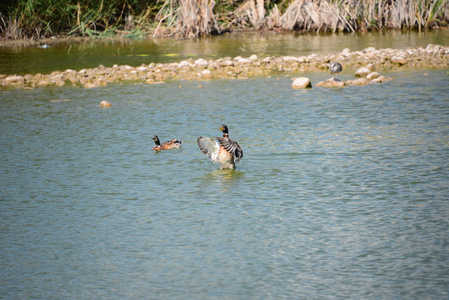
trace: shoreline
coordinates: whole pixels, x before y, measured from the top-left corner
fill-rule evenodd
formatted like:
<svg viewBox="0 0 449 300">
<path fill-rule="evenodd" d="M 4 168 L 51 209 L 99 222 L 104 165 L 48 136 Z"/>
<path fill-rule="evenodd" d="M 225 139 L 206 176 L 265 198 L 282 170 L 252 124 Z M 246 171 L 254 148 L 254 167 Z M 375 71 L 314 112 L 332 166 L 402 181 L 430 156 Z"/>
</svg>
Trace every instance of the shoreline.
<svg viewBox="0 0 449 300">
<path fill-rule="evenodd" d="M 41 45 L 45 45 L 54 46 L 59 44 L 70 43 L 82 43 L 96 41 L 107 41 L 109 40 L 114 41 L 127 40 L 131 40 L 131 38 L 127 38 L 119 35 L 115 36 L 104 38 L 99 38 L 95 39 L 90 37 L 82 37 L 60 36 L 55 36 L 47 38 L 37 39 L 15 39 L 17 40 L 9 39 L 0 39 L 0 48 L 8 48 L 31 47 L 35 47 Z"/>
<path fill-rule="evenodd" d="M 101 65 L 95 68 L 82 69 L 78 71 L 69 69 L 62 71 L 54 71 L 50 74 L 20 75 L 12 75 L 0 74 L 0 89 L 28 89 L 52 86 L 75 86 L 83 88 L 92 88 L 116 84 L 130 83 L 159 84 L 169 81 L 183 80 L 198 81 L 216 79 L 241 79 L 282 74 L 290 74 L 294 76 L 303 72 L 320 71 L 328 72 L 328 62 L 333 61 L 341 63 L 344 69 L 355 69 L 368 66 L 371 70 L 397 70 L 409 68 L 449 68 L 449 47 L 433 44 L 429 44 L 426 48 L 421 47 L 400 49 L 377 49 L 369 47 L 361 51 L 352 51 L 347 48 L 338 53 L 325 55 L 313 54 L 306 56 L 259 57 L 253 54 L 248 57 L 225 57 L 214 60 L 196 59 L 190 59 L 172 63 L 151 63 L 138 66 L 131 66 L 127 65 L 107 67 Z"/>
</svg>

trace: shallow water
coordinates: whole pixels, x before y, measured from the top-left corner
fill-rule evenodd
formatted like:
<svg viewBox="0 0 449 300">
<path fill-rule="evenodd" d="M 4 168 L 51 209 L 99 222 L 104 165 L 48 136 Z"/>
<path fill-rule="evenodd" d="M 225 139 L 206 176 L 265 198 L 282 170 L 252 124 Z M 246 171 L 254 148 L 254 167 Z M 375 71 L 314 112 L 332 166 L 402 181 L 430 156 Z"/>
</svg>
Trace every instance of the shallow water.
<svg viewBox="0 0 449 300">
<path fill-rule="evenodd" d="M 215 59 L 227 56 L 235 57 L 240 56 L 248 57 L 253 54 L 264 56 L 300 55 L 338 53 L 347 48 L 353 51 L 363 50 L 368 47 L 401 49 L 408 47 L 425 47 L 431 43 L 449 46 L 449 30 L 425 31 L 420 34 L 415 32 L 403 33 L 395 31 L 348 34 L 319 35 L 311 34 L 242 33 L 226 35 L 209 38 L 186 40 L 164 39 L 132 40 L 113 41 L 109 40 L 80 43 L 62 43 L 50 48 L 27 47 L 23 48 L 0 48 L 0 74 L 31 74 L 42 73 L 46 74 L 58 70 L 92 68 L 97 67 L 101 64 L 109 68 L 115 64 L 137 66 L 154 62 L 178 62 L 189 58 L 196 59 L 200 58 Z"/>
<path fill-rule="evenodd" d="M 428 70 L 387 74 L 396 79 L 385 84 L 334 89 L 292 90 L 290 77 L 169 83 L 164 85 L 114 85 L 96 89 L 64 88 L 0 91 L 0 235 L 0 298 L 11 299 L 35 298 L 40 299 L 86 298 L 105 299 L 312 299 L 340 298 L 373 299 L 448 298 L 449 284 L 449 201 L 449 143 L 449 104 L 446 71 Z M 244 158 L 236 171 L 221 170 L 199 151 L 195 141 L 198 136 L 218 136 L 221 123 L 229 125 L 231 138 L 237 140 L 244 150 Z M 180 150 L 153 152 L 151 137 L 156 134 L 164 141 L 174 137 L 185 140 Z M 307 74 L 315 83 L 328 77 L 324 72 Z M 98 106 L 101 100 L 109 100 L 113 106 L 104 110 Z"/>
</svg>

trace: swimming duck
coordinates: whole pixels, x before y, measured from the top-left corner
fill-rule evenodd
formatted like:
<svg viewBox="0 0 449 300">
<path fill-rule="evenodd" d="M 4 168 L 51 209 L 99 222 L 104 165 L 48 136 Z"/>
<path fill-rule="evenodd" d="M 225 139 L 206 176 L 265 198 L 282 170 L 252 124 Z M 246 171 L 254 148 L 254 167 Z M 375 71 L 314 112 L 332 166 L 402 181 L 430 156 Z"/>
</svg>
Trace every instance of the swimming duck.
<svg viewBox="0 0 449 300">
<path fill-rule="evenodd" d="M 154 139 L 155 145 L 153 148 L 153 150 L 164 150 L 175 149 L 180 148 L 182 141 L 183 140 L 178 140 L 175 138 L 170 141 L 167 141 L 161 144 L 159 139 L 158 136 L 156 136 L 152 137 L 153 141 Z"/>
<path fill-rule="evenodd" d="M 240 162 L 243 156 L 243 151 L 240 146 L 237 142 L 230 139 L 229 136 L 228 128 L 224 123 L 219 130 L 223 132 L 223 137 L 216 137 L 218 142 L 210 138 L 200 136 L 197 140 L 198 145 L 201 150 L 204 154 L 208 155 L 211 160 L 215 163 L 219 163 L 222 170 L 223 169 L 235 169 L 235 163 Z"/>
<path fill-rule="evenodd" d="M 343 72 L 342 71 L 342 65 L 340 63 L 334 62 L 330 62 L 329 65 L 329 69 L 331 74 L 337 74 L 337 76 L 338 78 L 339 77 L 339 73 Z M 334 81 L 336 80 L 335 77 L 333 77 Z M 337 82 L 338 81 L 340 80 L 337 78 Z"/>
</svg>

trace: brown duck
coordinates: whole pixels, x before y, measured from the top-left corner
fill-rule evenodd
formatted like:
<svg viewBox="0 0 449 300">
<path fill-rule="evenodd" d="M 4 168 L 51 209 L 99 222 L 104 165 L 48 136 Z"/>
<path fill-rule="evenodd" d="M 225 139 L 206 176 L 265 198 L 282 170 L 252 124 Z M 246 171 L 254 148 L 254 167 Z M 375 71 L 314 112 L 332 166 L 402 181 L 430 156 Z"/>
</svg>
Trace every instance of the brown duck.
<svg viewBox="0 0 449 300">
<path fill-rule="evenodd" d="M 182 141 L 183 140 L 178 140 L 175 138 L 169 141 L 167 141 L 161 144 L 159 139 L 158 136 L 155 136 L 151 138 L 155 141 L 155 145 L 153 148 L 153 150 L 164 150 L 175 149 L 180 148 Z"/>
<path fill-rule="evenodd" d="M 216 137 L 218 142 L 210 138 L 200 136 L 197 140 L 198 145 L 201 150 L 204 154 L 208 155 L 211 160 L 215 163 L 219 163 L 222 170 L 223 169 L 234 169 L 236 168 L 235 164 L 241 161 L 243 155 L 243 151 L 240 146 L 237 142 L 230 139 L 229 136 L 228 128 L 224 123 L 219 130 L 223 132 L 223 137 Z"/>
</svg>

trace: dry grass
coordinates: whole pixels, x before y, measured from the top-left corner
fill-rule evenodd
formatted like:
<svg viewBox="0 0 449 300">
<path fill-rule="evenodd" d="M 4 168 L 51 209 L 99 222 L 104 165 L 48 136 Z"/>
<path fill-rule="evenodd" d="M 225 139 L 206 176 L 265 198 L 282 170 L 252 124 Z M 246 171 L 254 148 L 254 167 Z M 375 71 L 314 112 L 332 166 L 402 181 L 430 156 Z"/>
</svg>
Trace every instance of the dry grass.
<svg viewBox="0 0 449 300">
<path fill-rule="evenodd" d="M 6 18 L 3 14 L 0 13 L 0 32 L 2 32 L 2 36 L 6 39 L 14 40 L 19 39 L 23 39 L 24 37 L 22 31 L 22 27 L 19 20 L 16 18 L 10 17 Z"/>
<path fill-rule="evenodd" d="M 295 0 L 288 7 L 280 19 L 280 28 L 287 30 L 325 31 L 360 31 L 390 29 L 416 29 L 433 28 L 447 22 L 449 5 L 447 0 L 367 0 L 363 1 L 341 0 L 326 1 L 310 0 Z"/>
<path fill-rule="evenodd" d="M 213 10 L 216 2 L 212 0 L 185 0 L 179 1 L 171 0 L 167 0 L 157 17 L 160 18 L 159 24 L 154 33 L 153 37 L 167 36 L 190 37 L 188 38 L 211 35 L 214 32 L 220 32 Z M 166 33 L 160 28 L 164 22 L 168 28 L 176 24 L 175 30 Z"/>
<path fill-rule="evenodd" d="M 245 5 L 240 6 L 245 8 L 250 24 L 257 29 L 264 27 L 271 30 L 273 29 L 328 32 L 346 31 L 347 32 L 389 29 L 415 29 L 436 28 L 442 25 L 447 25 L 449 8 L 448 0 L 367 0 L 363 1 L 343 0 L 330 0 L 326 1 L 314 0 L 293 0 L 282 13 L 276 5 L 263 20 L 254 5 L 254 0 L 248 0 Z M 237 16 L 239 12 L 235 11 Z"/>
</svg>

